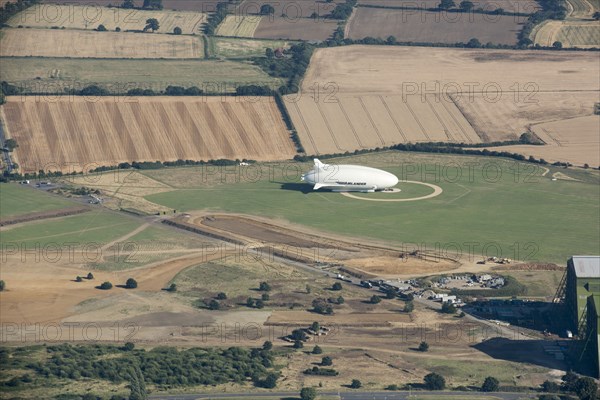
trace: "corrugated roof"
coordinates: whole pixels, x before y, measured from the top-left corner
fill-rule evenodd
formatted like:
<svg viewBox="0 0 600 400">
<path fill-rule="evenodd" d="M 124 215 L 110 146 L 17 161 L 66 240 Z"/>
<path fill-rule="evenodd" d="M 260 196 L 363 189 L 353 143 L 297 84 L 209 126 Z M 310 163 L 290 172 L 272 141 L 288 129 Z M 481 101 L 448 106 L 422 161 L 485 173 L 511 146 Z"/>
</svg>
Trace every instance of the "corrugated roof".
<svg viewBox="0 0 600 400">
<path fill-rule="evenodd" d="M 572 257 L 575 273 L 578 278 L 600 278 L 600 256 L 574 256 Z"/>
</svg>

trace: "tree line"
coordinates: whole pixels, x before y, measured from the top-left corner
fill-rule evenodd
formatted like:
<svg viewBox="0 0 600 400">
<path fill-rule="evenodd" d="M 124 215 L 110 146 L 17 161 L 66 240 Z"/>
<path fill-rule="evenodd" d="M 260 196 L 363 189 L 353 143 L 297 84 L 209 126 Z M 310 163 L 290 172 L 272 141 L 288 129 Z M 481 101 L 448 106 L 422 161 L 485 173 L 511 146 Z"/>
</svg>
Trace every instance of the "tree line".
<svg viewBox="0 0 600 400">
<path fill-rule="evenodd" d="M 241 384 L 250 383 L 258 387 L 274 388 L 277 384 L 278 374 L 273 371 L 273 355 L 271 349 L 234 347 L 226 348 L 194 348 L 179 350 L 173 347 L 157 347 L 151 350 L 137 349 L 132 342 L 120 347 L 109 345 L 73 345 L 67 343 L 45 346 L 46 357 L 39 360 L 32 360 L 27 357 L 27 351 L 20 351 L 27 348 L 0 349 L 0 358 L 3 371 L 14 370 L 26 370 L 28 378 L 34 377 L 78 380 L 83 378 L 102 379 L 114 384 L 129 383 L 132 392 L 145 393 L 145 384 L 152 384 L 160 388 L 231 383 Z M 22 385 L 27 383 L 22 380 L 24 374 L 14 378 Z"/>
</svg>

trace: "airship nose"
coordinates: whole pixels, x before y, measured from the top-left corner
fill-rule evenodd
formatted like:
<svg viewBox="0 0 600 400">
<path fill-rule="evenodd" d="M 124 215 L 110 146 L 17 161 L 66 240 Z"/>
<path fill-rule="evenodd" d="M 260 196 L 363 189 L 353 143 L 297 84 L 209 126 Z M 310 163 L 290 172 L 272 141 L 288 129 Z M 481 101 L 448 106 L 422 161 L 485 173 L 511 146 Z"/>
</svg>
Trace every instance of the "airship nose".
<svg viewBox="0 0 600 400">
<path fill-rule="evenodd" d="M 389 173 L 386 180 L 387 186 L 388 187 L 394 187 L 399 182 L 398 178 L 394 175 L 390 173 L 390 175 Z"/>
</svg>

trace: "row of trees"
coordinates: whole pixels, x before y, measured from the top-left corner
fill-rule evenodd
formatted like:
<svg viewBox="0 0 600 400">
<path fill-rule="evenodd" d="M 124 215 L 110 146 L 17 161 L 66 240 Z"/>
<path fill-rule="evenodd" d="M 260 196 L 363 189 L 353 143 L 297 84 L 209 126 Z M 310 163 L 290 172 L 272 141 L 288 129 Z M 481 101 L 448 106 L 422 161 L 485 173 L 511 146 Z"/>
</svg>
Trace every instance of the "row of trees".
<svg viewBox="0 0 600 400">
<path fill-rule="evenodd" d="M 141 8 L 144 9 L 157 10 L 161 10 L 163 9 L 162 0 L 144 0 Z M 122 8 L 128 9 L 132 9 L 136 8 L 136 6 L 134 0 L 124 0 L 122 4 L 121 5 Z"/>
<path fill-rule="evenodd" d="M 39 2 L 39 0 L 18 0 L 15 2 L 6 2 L 0 9 L 0 25 L 4 25 L 10 18 L 18 13 L 23 10 Z"/>
<path fill-rule="evenodd" d="M 123 287 L 127 289 L 134 289 L 138 287 L 137 281 L 133 278 L 129 278 Z M 113 286 L 111 282 L 107 281 L 105 281 L 97 287 L 98 289 L 105 290 L 109 290 L 113 288 Z M 83 279 L 78 279 L 82 277 L 77 276 L 77 281 L 79 282 Z"/>
</svg>

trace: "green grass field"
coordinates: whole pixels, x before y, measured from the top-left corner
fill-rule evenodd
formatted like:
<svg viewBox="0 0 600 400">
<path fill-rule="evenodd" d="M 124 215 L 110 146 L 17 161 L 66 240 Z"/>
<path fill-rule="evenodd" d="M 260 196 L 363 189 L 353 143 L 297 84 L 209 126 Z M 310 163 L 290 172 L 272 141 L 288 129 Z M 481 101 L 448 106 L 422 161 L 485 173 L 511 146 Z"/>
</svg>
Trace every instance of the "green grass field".
<svg viewBox="0 0 600 400">
<path fill-rule="evenodd" d="M 143 173 L 159 180 L 167 180 L 179 190 L 144 197 L 150 201 L 183 211 L 204 209 L 251 214 L 284 219 L 328 232 L 383 240 L 399 246 L 404 243 L 408 249 L 420 248 L 445 252 L 451 256 L 458 250 L 464 254 L 472 247 L 476 260 L 485 254 L 523 260 L 564 263 L 571 254 L 596 254 L 600 235 L 597 171 L 577 172 L 577 178 L 584 181 L 551 181 L 551 173 L 541 177 L 543 170 L 535 165 L 494 158 L 400 153 L 379 153 L 366 156 L 351 157 L 334 161 L 380 167 L 396 174 L 400 179 L 429 182 L 442 187 L 443 193 L 435 198 L 411 202 L 376 202 L 347 198 L 338 193 L 324 192 L 302 192 L 307 186 L 299 184 L 300 173 L 311 169 L 311 163 L 262 166 L 262 180 L 234 183 L 235 172 L 224 175 L 227 181 L 219 183 L 219 171 L 197 168 L 148 171 Z M 406 192 L 419 189 L 406 185 Z M 392 196 L 396 194 L 376 194 L 375 196 Z M 288 177 L 282 175 L 285 166 Z M 569 170 L 559 170 L 568 175 Z"/>
<path fill-rule="evenodd" d="M 142 223 L 138 220 L 99 210 L 62 218 L 46 220 L 12 227 L 4 232 L 0 240 L 0 246 L 9 243 L 17 243 L 28 248 L 38 246 L 42 248 L 49 245 L 79 247 L 88 244 L 103 245 L 134 230 Z"/>
<path fill-rule="evenodd" d="M 220 60 L 181 60 L 87 59 L 41 58 L 30 57 L 24 58 L 0 58 L 3 67 L 0 72 L 0 80 L 23 86 L 25 92 L 52 92 L 59 91 L 76 83 L 80 87 L 93 84 L 102 86 L 114 93 L 123 93 L 132 88 L 139 87 L 162 91 L 169 85 L 196 86 L 207 91 L 222 91 L 233 92 L 238 84 L 270 84 L 277 85 L 282 82 L 278 79 L 270 77 L 259 68 L 248 63 Z M 210 89 L 218 84 L 224 85 L 224 87 Z"/>
<path fill-rule="evenodd" d="M 33 188 L 12 183 L 10 184 L 0 184 L 0 218 L 12 217 L 33 212 L 40 212 L 66 208 L 77 205 L 76 204 Z"/>
</svg>

